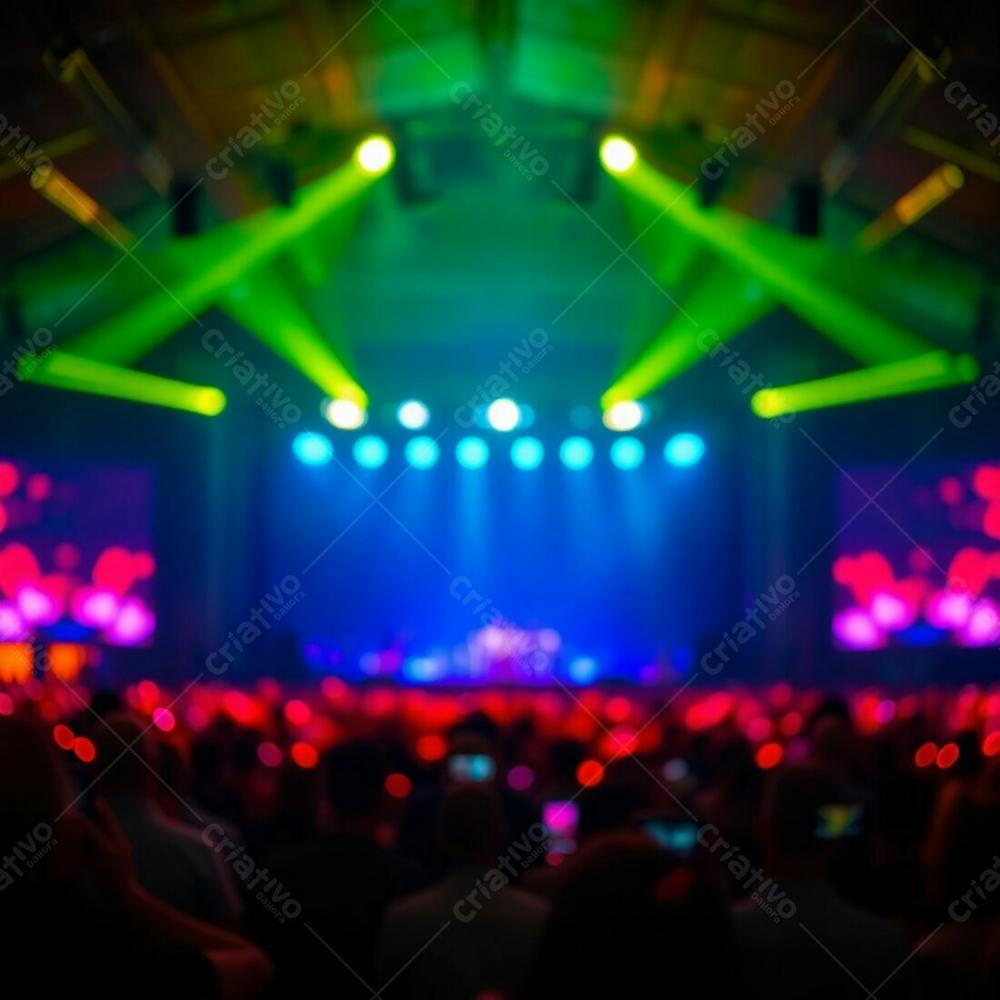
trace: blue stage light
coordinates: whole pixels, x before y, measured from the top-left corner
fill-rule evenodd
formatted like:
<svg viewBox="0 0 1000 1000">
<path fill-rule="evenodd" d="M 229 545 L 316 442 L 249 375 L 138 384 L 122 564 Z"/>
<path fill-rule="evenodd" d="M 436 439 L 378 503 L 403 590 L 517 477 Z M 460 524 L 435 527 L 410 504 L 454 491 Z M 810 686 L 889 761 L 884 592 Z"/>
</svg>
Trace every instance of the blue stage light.
<svg viewBox="0 0 1000 1000">
<path fill-rule="evenodd" d="M 489 448 L 487 444 L 482 438 L 470 436 L 461 439 L 457 444 L 455 453 L 458 464 L 467 469 L 479 469 L 487 464 L 489 457 Z"/>
<path fill-rule="evenodd" d="M 577 657 L 571 661 L 568 667 L 569 678 L 575 683 L 583 685 L 592 683 L 597 679 L 598 671 L 598 664 L 592 657 Z"/>
<path fill-rule="evenodd" d="M 664 455 L 669 464 L 679 467 L 689 467 L 697 464 L 703 458 L 706 448 L 704 440 L 696 433 L 684 432 L 675 435 L 669 439 L 664 448 Z"/>
<path fill-rule="evenodd" d="M 293 453 L 303 463 L 310 466 L 321 466 L 326 464 L 333 458 L 333 446 L 329 439 L 323 435 L 315 432 L 301 432 L 295 436 L 292 443 Z"/>
<path fill-rule="evenodd" d="M 537 439 L 533 437 L 520 437 L 513 441 L 510 453 L 512 462 L 515 467 L 522 470 L 530 471 L 538 468 L 543 462 L 545 451 L 543 444 Z"/>
<path fill-rule="evenodd" d="M 376 469 L 384 465 L 388 456 L 388 448 L 386 442 L 380 437 L 373 435 L 365 435 L 356 440 L 353 449 L 353 454 L 358 465 L 368 469 Z"/>
<path fill-rule="evenodd" d="M 631 470 L 636 468 L 642 463 L 645 453 L 645 448 L 641 441 L 632 437 L 621 437 L 612 444 L 610 451 L 611 462 L 618 468 L 624 470 Z"/>
<path fill-rule="evenodd" d="M 491 427 L 495 430 L 503 432 L 511 431 L 518 426 L 521 420 L 521 410 L 517 403 L 508 398 L 500 398 L 492 401 L 487 409 L 487 419 Z"/>
<path fill-rule="evenodd" d="M 404 428 L 411 430 L 419 430 L 423 428 L 429 423 L 430 415 L 428 407 L 423 403 L 417 400 L 408 400 L 400 405 L 397 410 L 397 419 Z"/>
<path fill-rule="evenodd" d="M 592 463 L 594 455 L 594 449 L 590 440 L 582 437 L 571 437 L 564 440 L 560 448 L 560 458 L 566 467 L 573 470 L 581 470 L 586 468 Z"/>
<path fill-rule="evenodd" d="M 413 467 L 419 469 L 428 469 L 435 465 L 439 456 L 439 448 L 437 442 L 432 438 L 425 436 L 418 436 L 409 440 L 405 447 L 405 456 L 408 463 Z"/>
</svg>

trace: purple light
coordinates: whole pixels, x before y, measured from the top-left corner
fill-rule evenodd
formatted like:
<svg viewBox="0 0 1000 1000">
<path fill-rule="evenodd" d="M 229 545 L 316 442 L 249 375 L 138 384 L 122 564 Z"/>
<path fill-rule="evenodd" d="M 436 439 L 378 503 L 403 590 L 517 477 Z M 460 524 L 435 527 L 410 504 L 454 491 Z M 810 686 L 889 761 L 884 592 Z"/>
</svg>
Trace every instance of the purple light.
<svg viewBox="0 0 1000 1000">
<path fill-rule="evenodd" d="M 137 645 L 149 639 L 155 629 L 155 615 L 137 598 L 127 598 L 122 604 L 117 618 L 107 631 L 109 641 L 125 646 Z"/>
<path fill-rule="evenodd" d="M 872 598 L 870 605 L 870 617 L 879 628 L 892 632 L 904 630 L 912 624 L 916 616 L 916 609 L 900 597 L 887 591 L 878 591 Z"/>
<path fill-rule="evenodd" d="M 21 640 L 25 634 L 24 623 L 13 604 L 3 601 L 0 605 L 0 641 L 8 642 Z"/>
<path fill-rule="evenodd" d="M 88 627 L 103 629 L 113 624 L 119 613 L 119 604 L 117 595 L 109 590 L 86 587 L 79 590 L 74 594 L 72 605 L 72 613 L 77 622 Z"/>
<path fill-rule="evenodd" d="M 966 590 L 949 589 L 939 591 L 933 595 L 928 603 L 927 612 L 927 619 L 934 627 L 951 630 L 961 629 L 966 623 L 972 613 L 973 599 Z"/>
<path fill-rule="evenodd" d="M 25 622 L 40 625 L 51 625 L 58 621 L 60 614 L 60 609 L 57 601 L 48 593 L 32 585 L 21 586 L 15 597 L 18 611 Z"/>
<path fill-rule="evenodd" d="M 839 612 L 833 619 L 833 633 L 840 646 L 854 650 L 876 649 L 883 645 L 885 641 L 884 635 L 863 609 L 855 607 Z"/>
<path fill-rule="evenodd" d="M 1000 640 L 1000 608 L 991 598 L 983 598 L 976 602 L 960 635 L 960 640 L 963 645 L 970 646 L 988 646 Z"/>
</svg>

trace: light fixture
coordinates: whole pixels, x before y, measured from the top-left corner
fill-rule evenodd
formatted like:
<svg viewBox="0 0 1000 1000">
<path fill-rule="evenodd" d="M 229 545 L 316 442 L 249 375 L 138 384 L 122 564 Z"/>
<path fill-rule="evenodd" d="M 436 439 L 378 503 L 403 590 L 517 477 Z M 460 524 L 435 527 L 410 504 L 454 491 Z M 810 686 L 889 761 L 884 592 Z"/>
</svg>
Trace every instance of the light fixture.
<svg viewBox="0 0 1000 1000">
<path fill-rule="evenodd" d="M 632 470 L 641 465 L 645 455 L 645 448 L 641 441 L 633 437 L 624 436 L 615 440 L 610 449 L 611 462 L 618 468 L 624 470 Z"/>
<path fill-rule="evenodd" d="M 392 165 L 395 154 L 392 142 L 385 135 L 373 135 L 364 140 L 357 148 L 355 152 L 355 158 L 358 165 L 365 173 L 376 175 L 383 173 Z"/>
<path fill-rule="evenodd" d="M 634 429 L 644 422 L 647 415 L 646 407 L 642 403 L 632 400 L 621 400 L 611 405 L 603 414 L 603 421 L 606 427 L 615 431 L 629 431 Z"/>
<path fill-rule="evenodd" d="M 363 426 L 367 420 L 367 413 L 364 407 L 352 400 L 343 398 L 336 398 L 329 401 L 324 408 L 324 415 L 331 425 L 341 430 L 354 430 Z"/>
<path fill-rule="evenodd" d="M 512 463 L 516 468 L 526 471 L 537 469 L 543 463 L 545 451 L 544 447 L 538 439 L 526 436 L 517 438 L 512 442 L 510 454 Z"/>
<path fill-rule="evenodd" d="M 587 438 L 574 436 L 564 440 L 560 448 L 560 459 L 566 467 L 572 470 L 584 470 L 592 463 L 594 455 L 593 443 Z"/>
<path fill-rule="evenodd" d="M 521 413 L 517 403 L 508 398 L 499 398 L 490 403 L 486 414 L 488 422 L 494 430 L 505 432 L 511 431 L 518 426 L 521 418 Z"/>
<path fill-rule="evenodd" d="M 489 457 L 489 448 L 487 444 L 482 438 L 470 436 L 461 439 L 457 444 L 455 454 L 459 465 L 467 469 L 479 469 L 487 464 Z"/>
<path fill-rule="evenodd" d="M 612 134 L 604 139 L 600 147 L 600 159 L 605 168 L 612 173 L 619 174 L 625 173 L 634 167 L 638 156 L 636 147 L 624 137 Z"/>
<path fill-rule="evenodd" d="M 439 457 L 439 446 L 433 438 L 426 436 L 418 436 L 409 440 L 405 447 L 405 456 L 407 461 L 414 469 L 429 469 L 435 465 Z"/>
<path fill-rule="evenodd" d="M 333 446 L 329 439 L 323 435 L 315 432 L 307 431 L 296 435 L 292 443 L 293 452 L 296 458 L 305 465 L 314 466 L 324 466 L 333 458 Z"/>
<path fill-rule="evenodd" d="M 356 462 L 362 467 L 368 469 L 377 469 L 384 465 L 388 456 L 388 448 L 386 443 L 381 437 L 374 435 L 363 435 L 356 440 L 353 447 L 353 454 Z"/>
<path fill-rule="evenodd" d="M 419 430 L 423 428 L 429 423 L 430 415 L 428 407 L 421 401 L 412 399 L 404 402 L 397 408 L 397 419 L 402 426 L 409 430 Z"/>
<path fill-rule="evenodd" d="M 703 458 L 706 448 L 704 440 L 697 434 L 689 432 L 683 432 L 675 435 L 668 440 L 664 449 L 664 455 L 668 463 L 677 467 L 689 467 L 697 464 Z"/>
</svg>

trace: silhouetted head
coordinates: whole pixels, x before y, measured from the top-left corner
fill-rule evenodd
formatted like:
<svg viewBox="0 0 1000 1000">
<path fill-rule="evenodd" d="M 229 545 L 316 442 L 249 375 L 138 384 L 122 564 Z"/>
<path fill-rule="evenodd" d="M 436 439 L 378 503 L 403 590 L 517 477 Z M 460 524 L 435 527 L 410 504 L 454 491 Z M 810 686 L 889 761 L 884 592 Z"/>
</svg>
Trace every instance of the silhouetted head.
<svg viewBox="0 0 1000 1000">
<path fill-rule="evenodd" d="M 439 835 L 441 846 L 453 867 L 494 863 L 502 847 L 507 831 L 500 799 L 495 789 L 488 785 L 464 783 L 451 786 L 444 794 L 439 821 Z"/>
<path fill-rule="evenodd" d="M 845 804 L 842 784 L 834 772 L 818 764 L 804 764 L 784 768 L 775 772 L 765 794 L 762 816 L 762 833 L 770 864 L 810 877 L 824 874 L 833 854 L 831 842 L 820 837 L 820 818 L 823 807 Z"/>
<path fill-rule="evenodd" d="M 698 984 L 697 995 L 710 998 L 741 995 L 737 987 L 737 949 L 723 902 L 694 867 L 681 861 L 640 834 L 625 833 L 597 837 L 571 862 L 564 885 L 554 905 L 547 930 L 540 947 L 536 973 L 529 994 L 534 1000 L 582 996 L 651 996 L 650 985 L 658 981 Z"/>
<path fill-rule="evenodd" d="M 325 765 L 327 799 L 334 812 L 336 818 L 353 820 L 372 817 L 377 812 L 382 799 L 386 767 L 383 757 L 377 747 L 364 741 L 349 741 L 334 747 L 327 753 Z"/>
<path fill-rule="evenodd" d="M 94 730 L 93 737 L 97 755 L 93 767 L 98 777 L 97 791 L 100 795 L 137 798 L 143 798 L 152 795 L 152 783 L 159 772 L 159 752 L 155 737 L 150 734 L 149 727 L 128 712 L 110 713 Z"/>
</svg>

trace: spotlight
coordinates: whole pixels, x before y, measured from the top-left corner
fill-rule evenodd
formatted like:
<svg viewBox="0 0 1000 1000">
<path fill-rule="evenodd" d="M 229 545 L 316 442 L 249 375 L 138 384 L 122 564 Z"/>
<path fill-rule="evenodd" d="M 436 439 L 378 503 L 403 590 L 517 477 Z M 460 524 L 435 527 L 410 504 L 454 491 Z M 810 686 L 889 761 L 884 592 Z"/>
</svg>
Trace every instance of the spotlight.
<svg viewBox="0 0 1000 1000">
<path fill-rule="evenodd" d="M 456 459 L 463 468 L 470 469 L 479 469 L 486 465 L 489 458 L 489 448 L 487 444 L 482 438 L 470 436 L 461 439 L 456 446 Z"/>
<path fill-rule="evenodd" d="M 705 451 L 705 442 L 699 435 L 688 432 L 683 432 L 675 435 L 668 440 L 664 449 L 665 458 L 669 464 L 679 467 L 689 467 L 697 464 L 703 458 Z"/>
<path fill-rule="evenodd" d="M 354 444 L 353 453 L 356 462 L 362 467 L 368 469 L 377 469 L 384 465 L 388 456 L 388 448 L 386 443 L 382 438 L 375 435 L 365 435 L 357 439 Z"/>
<path fill-rule="evenodd" d="M 491 427 L 497 431 L 506 432 L 510 431 L 517 427 L 521 418 L 520 408 L 513 400 L 506 398 L 500 398 L 493 401 L 487 409 L 487 419 Z"/>
<path fill-rule="evenodd" d="M 600 159 L 605 168 L 612 173 L 622 174 L 627 172 L 633 168 L 637 160 L 637 150 L 633 144 L 621 136 L 614 135 L 606 137 L 600 146 Z"/>
<path fill-rule="evenodd" d="M 367 422 L 367 414 L 365 409 L 353 400 L 341 399 L 331 399 L 324 408 L 324 415 L 331 425 L 342 430 L 354 430 L 359 428 Z"/>
<path fill-rule="evenodd" d="M 512 463 L 516 468 L 527 471 L 535 470 L 541 465 L 544 458 L 544 447 L 540 441 L 533 437 L 520 437 L 513 441 L 510 454 Z"/>
<path fill-rule="evenodd" d="M 319 466 L 326 465 L 331 459 L 333 455 L 333 446 L 329 439 L 323 435 L 315 432 L 301 432 L 294 437 L 292 445 L 293 452 L 298 460 L 308 466 Z"/>
<path fill-rule="evenodd" d="M 393 145 L 389 139 L 382 135 L 374 135 L 364 140 L 357 148 L 355 152 L 355 160 L 359 167 L 366 173 L 376 175 L 383 173 L 392 165 L 395 153 Z"/>
<path fill-rule="evenodd" d="M 625 400 L 614 403 L 603 414 L 603 421 L 606 427 L 614 431 L 628 431 L 634 429 L 645 421 L 647 414 L 647 410 L 643 403 L 630 400 Z"/>
<path fill-rule="evenodd" d="M 610 451 L 611 462 L 618 468 L 624 470 L 631 470 L 637 468 L 643 461 L 645 454 L 645 448 L 641 441 L 632 437 L 621 437 L 612 444 Z"/>
<path fill-rule="evenodd" d="M 407 443 L 405 449 L 405 456 L 408 463 L 416 469 L 429 469 L 435 465 L 439 457 L 439 446 L 433 438 L 425 436 L 420 436 L 410 439 Z"/>
<path fill-rule="evenodd" d="M 407 400 L 397 408 L 397 419 L 404 428 L 411 430 L 420 430 L 429 423 L 430 415 L 428 407 L 423 403 L 417 400 Z"/>
<path fill-rule="evenodd" d="M 588 467 L 592 462 L 594 454 L 594 449 L 590 440 L 582 437 L 571 437 L 564 440 L 560 448 L 560 459 L 567 468 L 574 470 L 582 470 Z"/>
</svg>

